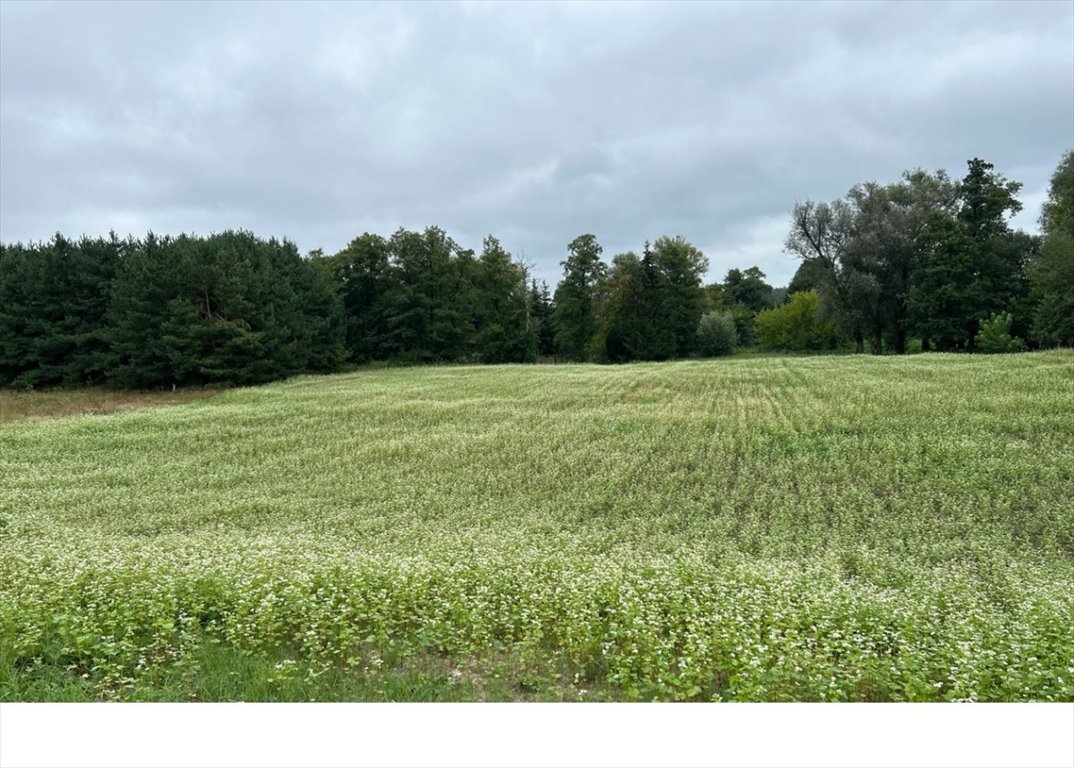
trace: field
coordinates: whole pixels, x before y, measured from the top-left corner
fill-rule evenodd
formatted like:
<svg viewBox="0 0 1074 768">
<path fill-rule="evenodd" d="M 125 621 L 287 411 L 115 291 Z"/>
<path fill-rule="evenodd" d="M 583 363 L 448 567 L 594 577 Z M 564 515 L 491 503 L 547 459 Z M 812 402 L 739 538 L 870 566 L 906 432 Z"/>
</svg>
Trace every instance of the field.
<svg viewBox="0 0 1074 768">
<path fill-rule="evenodd" d="M 1061 351 L 1018 355 L 732 359 L 621 366 L 529 366 L 381 369 L 239 390 L 163 408 L 8 423 L 0 426 L 0 698 L 8 700 L 446 699 L 451 700 L 1064 700 L 1074 696 L 1074 357 Z"/>
</svg>

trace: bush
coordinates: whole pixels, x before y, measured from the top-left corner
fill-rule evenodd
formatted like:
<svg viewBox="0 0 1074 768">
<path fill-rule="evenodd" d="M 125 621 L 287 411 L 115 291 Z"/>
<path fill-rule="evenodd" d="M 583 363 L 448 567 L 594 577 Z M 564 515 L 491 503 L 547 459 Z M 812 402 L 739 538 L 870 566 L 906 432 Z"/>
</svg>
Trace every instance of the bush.
<svg viewBox="0 0 1074 768">
<path fill-rule="evenodd" d="M 994 313 L 989 319 L 981 322 L 979 334 L 977 340 L 977 350 L 983 353 L 1003 353 L 1024 351 L 1026 347 L 1022 339 L 1011 337 L 1010 330 L 1012 319 L 1010 313 Z"/>
<path fill-rule="evenodd" d="M 710 312 L 703 315 L 698 326 L 697 333 L 699 349 L 704 356 L 720 356 L 732 354 L 738 344 L 738 334 L 733 316 L 729 313 L 723 312 Z"/>
<path fill-rule="evenodd" d="M 814 290 L 793 293 L 785 305 L 760 312 L 755 319 L 755 338 L 762 349 L 799 351 L 833 349 L 839 344 L 839 337 L 833 322 L 818 322 L 817 315 L 818 298 Z"/>
</svg>

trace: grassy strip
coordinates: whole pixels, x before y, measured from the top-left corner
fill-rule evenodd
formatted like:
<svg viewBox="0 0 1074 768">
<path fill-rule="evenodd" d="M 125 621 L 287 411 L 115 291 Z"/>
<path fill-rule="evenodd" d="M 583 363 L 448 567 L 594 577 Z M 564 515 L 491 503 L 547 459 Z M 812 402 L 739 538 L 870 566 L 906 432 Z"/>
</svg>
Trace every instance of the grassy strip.
<svg viewBox="0 0 1074 768">
<path fill-rule="evenodd" d="M 158 669 L 154 674 L 133 678 L 126 684 L 105 689 L 95 684 L 89 673 L 52 664 L 28 664 L 11 659 L 11 654 L 0 655 L 0 701 L 44 702 L 151 701 L 256 702 L 517 702 L 611 701 L 620 698 L 616 691 L 597 683 L 575 679 L 566 668 L 554 669 L 547 663 L 503 653 L 454 662 L 443 655 L 427 654 L 406 657 L 384 656 L 376 652 L 365 653 L 362 665 L 356 668 L 311 663 L 282 652 L 253 654 L 241 651 L 214 638 L 204 637 L 179 663 Z"/>
<path fill-rule="evenodd" d="M 14 390 L 0 388 L 0 424 L 83 415 L 100 415 L 131 410 L 180 404 L 211 397 L 221 392 L 214 389 L 185 389 L 173 391 L 128 391 L 92 388 L 41 390 Z"/>
</svg>

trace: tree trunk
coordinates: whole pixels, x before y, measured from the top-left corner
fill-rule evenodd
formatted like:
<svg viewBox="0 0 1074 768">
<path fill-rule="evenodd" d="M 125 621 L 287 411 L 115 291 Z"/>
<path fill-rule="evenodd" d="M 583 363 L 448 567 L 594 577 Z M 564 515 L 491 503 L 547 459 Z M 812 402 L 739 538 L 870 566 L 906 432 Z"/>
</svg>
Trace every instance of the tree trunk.
<svg viewBox="0 0 1074 768">
<path fill-rule="evenodd" d="M 863 335 L 860 331 L 856 331 L 854 335 L 855 345 L 855 352 L 859 354 L 864 353 L 864 339 Z"/>
<path fill-rule="evenodd" d="M 901 355 L 906 353 L 906 333 L 905 328 L 898 324 L 895 329 L 894 344 L 894 353 Z M 925 349 L 923 341 L 923 349 Z"/>
<path fill-rule="evenodd" d="M 979 330 L 979 323 L 973 321 L 967 325 L 966 332 L 967 330 L 967 340 L 966 344 L 968 352 L 972 354 L 975 350 L 975 338 Z"/>
<path fill-rule="evenodd" d="M 881 355 L 883 351 L 882 346 L 882 334 L 879 329 L 874 332 L 871 341 L 871 354 L 876 355 Z"/>
<path fill-rule="evenodd" d="M 928 338 L 921 338 L 921 348 L 923 352 L 931 351 L 930 343 Z"/>
</svg>

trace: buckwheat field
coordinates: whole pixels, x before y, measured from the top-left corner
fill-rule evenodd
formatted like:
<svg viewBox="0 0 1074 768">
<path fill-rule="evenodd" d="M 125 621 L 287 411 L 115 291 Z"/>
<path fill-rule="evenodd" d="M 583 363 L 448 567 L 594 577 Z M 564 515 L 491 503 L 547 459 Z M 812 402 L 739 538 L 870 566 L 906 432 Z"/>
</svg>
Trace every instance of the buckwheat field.
<svg viewBox="0 0 1074 768">
<path fill-rule="evenodd" d="M 0 699 L 462 699 L 827 701 L 1072 700 L 1074 687 L 1074 354 L 1058 351 L 993 357 L 960 356 L 765 358 L 608 366 L 527 366 L 384 369 L 289 381 L 162 408 L 0 425 Z"/>
</svg>

